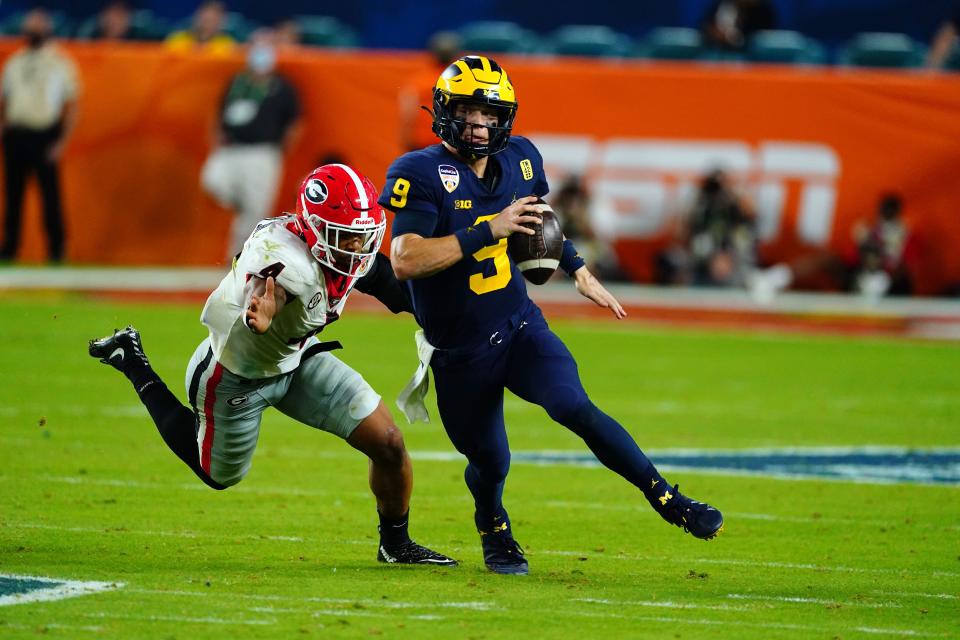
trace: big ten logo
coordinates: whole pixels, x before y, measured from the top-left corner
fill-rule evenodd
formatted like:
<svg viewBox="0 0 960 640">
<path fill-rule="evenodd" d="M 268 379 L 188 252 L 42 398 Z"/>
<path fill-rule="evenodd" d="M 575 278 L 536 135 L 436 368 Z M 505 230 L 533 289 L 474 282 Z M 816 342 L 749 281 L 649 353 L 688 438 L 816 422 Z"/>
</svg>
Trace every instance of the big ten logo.
<svg viewBox="0 0 960 640">
<path fill-rule="evenodd" d="M 555 190 L 567 175 L 583 175 L 592 197 L 590 216 L 597 233 L 610 238 L 646 238 L 659 236 L 669 229 L 670 217 L 685 214 L 692 205 L 700 182 L 708 172 L 721 168 L 753 200 L 757 213 L 758 235 L 761 241 L 777 239 L 784 232 L 788 220 L 792 220 L 797 238 L 808 244 L 825 245 L 830 241 L 837 196 L 836 182 L 841 170 L 838 155 L 824 144 L 777 141 L 764 141 L 756 145 L 738 141 L 668 140 L 613 138 L 600 142 L 591 137 L 543 134 L 531 136 L 543 155 L 547 176 Z"/>
</svg>

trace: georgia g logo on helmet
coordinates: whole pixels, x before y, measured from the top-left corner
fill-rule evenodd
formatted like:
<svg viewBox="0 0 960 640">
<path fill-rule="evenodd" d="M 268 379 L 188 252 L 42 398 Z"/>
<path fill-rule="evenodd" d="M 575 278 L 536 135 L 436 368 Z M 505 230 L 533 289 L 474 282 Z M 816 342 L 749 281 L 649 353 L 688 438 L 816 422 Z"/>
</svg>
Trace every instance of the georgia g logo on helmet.
<svg viewBox="0 0 960 640">
<path fill-rule="evenodd" d="M 309 180 L 304 189 L 304 194 L 307 200 L 314 204 L 321 204 L 325 202 L 328 196 L 328 189 L 322 180 L 315 178 Z"/>
</svg>

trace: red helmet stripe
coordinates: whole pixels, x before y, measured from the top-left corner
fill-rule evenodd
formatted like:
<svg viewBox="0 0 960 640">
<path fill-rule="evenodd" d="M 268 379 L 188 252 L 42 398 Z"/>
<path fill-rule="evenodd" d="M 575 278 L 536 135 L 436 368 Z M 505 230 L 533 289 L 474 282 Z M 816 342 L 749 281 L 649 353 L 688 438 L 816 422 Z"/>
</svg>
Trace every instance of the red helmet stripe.
<svg viewBox="0 0 960 640">
<path fill-rule="evenodd" d="M 341 164 L 334 164 L 330 166 L 338 167 L 345 171 L 352 181 L 359 195 L 360 208 L 363 210 L 368 210 L 370 206 L 366 191 L 362 182 L 359 176 L 351 167 Z"/>
</svg>

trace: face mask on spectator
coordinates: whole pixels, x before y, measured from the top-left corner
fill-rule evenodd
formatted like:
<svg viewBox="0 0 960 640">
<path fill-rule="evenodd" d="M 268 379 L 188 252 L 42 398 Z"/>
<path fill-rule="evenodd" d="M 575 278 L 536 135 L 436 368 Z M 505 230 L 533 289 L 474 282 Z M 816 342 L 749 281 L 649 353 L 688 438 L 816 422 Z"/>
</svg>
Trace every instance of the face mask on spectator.
<svg viewBox="0 0 960 640">
<path fill-rule="evenodd" d="M 48 34 L 40 31 L 28 31 L 25 35 L 27 40 L 28 46 L 35 49 L 41 47 L 45 43 L 48 38 Z"/>
<path fill-rule="evenodd" d="M 254 45 L 251 49 L 248 55 L 248 65 L 250 69 L 256 73 L 264 74 L 271 72 L 274 68 L 276 61 L 276 54 L 272 47 L 265 45 Z"/>
</svg>

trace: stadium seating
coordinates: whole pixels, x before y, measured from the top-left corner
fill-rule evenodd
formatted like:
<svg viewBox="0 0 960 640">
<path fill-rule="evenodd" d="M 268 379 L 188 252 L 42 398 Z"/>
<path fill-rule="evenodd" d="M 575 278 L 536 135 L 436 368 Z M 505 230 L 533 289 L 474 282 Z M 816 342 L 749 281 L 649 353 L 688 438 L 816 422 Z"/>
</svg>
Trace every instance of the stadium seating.
<svg viewBox="0 0 960 640">
<path fill-rule="evenodd" d="M 957 44 L 951 51 L 945 62 L 944 67 L 945 69 L 955 71 L 960 71 L 960 44 Z"/>
<path fill-rule="evenodd" d="M 260 27 L 258 23 L 248 20 L 240 12 L 227 12 L 224 16 L 223 31 L 230 36 L 237 42 L 245 42 L 253 31 Z M 191 30 L 193 20 L 193 16 L 189 16 L 180 20 L 176 23 L 171 31 Z"/>
<path fill-rule="evenodd" d="M 462 47 L 463 51 L 494 53 L 536 53 L 542 49 L 541 39 L 531 31 L 523 28 L 512 22 L 501 22 L 483 21 L 469 24 L 463 27 L 459 32 L 462 39 Z"/>
<path fill-rule="evenodd" d="M 849 42 L 840 55 L 839 61 L 843 64 L 852 66 L 902 68 L 917 67 L 923 65 L 924 53 L 924 48 L 905 34 L 893 33 L 872 32 L 858 34 Z"/>
<path fill-rule="evenodd" d="M 293 18 L 300 30 L 301 43 L 310 46 L 338 48 L 351 48 L 357 46 L 358 40 L 354 30 L 335 17 L 299 15 Z"/>
<path fill-rule="evenodd" d="M 22 32 L 22 25 L 26 12 L 21 11 L 10 14 L 7 18 L 0 23 L 0 35 L 19 36 Z M 59 37 L 67 37 L 71 36 L 74 29 L 74 23 L 62 12 L 57 11 L 50 14 L 54 29 L 54 34 Z"/>
<path fill-rule="evenodd" d="M 679 60 L 693 60 L 705 55 L 700 32 L 695 29 L 687 28 L 664 27 L 653 29 L 635 50 L 635 56 L 652 59 Z"/>
<path fill-rule="evenodd" d="M 136 10 L 131 17 L 131 40 L 162 40 L 170 33 L 170 27 L 167 21 L 154 15 L 151 10 Z M 91 38 L 98 26 L 99 16 L 95 14 L 82 21 L 74 34 L 76 38 L 85 40 Z"/>
<path fill-rule="evenodd" d="M 823 46 L 818 43 L 796 31 L 779 30 L 766 30 L 757 32 L 753 35 L 747 48 L 747 59 L 752 61 L 759 62 L 805 64 L 821 64 L 827 61 Z"/>
<path fill-rule="evenodd" d="M 602 25 L 569 25 L 556 30 L 550 40 L 550 50 L 554 53 L 560 55 L 598 57 L 624 57 L 630 55 L 632 48 L 632 42 L 628 37 Z"/>
</svg>

